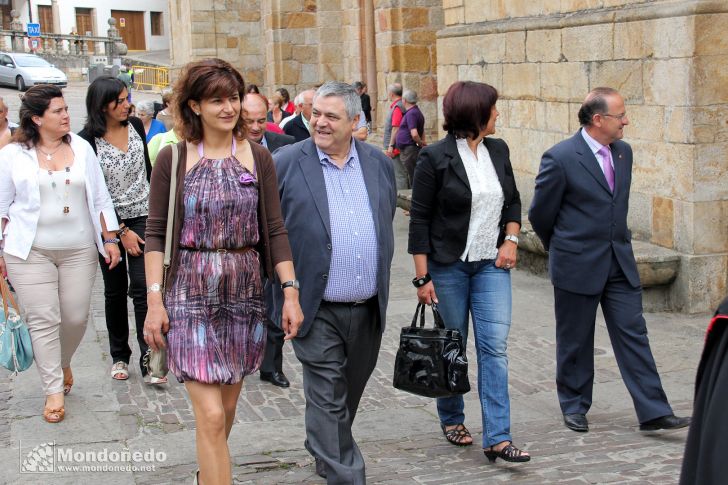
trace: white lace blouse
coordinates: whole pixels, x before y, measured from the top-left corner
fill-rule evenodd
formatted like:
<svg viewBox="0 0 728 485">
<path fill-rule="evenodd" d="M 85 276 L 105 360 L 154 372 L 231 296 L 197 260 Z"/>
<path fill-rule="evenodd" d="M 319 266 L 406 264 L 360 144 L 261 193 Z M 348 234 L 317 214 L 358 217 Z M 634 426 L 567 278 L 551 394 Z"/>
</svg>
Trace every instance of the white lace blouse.
<svg viewBox="0 0 728 485">
<path fill-rule="evenodd" d="M 459 154 L 463 162 L 471 189 L 472 197 L 471 214 L 466 245 L 463 254 L 459 257 L 463 261 L 478 261 L 486 259 L 497 259 L 497 241 L 500 230 L 499 225 L 504 199 L 502 188 L 488 151 L 483 143 L 479 144 L 477 150 L 477 159 L 469 147 L 466 139 L 456 139 Z"/>
</svg>

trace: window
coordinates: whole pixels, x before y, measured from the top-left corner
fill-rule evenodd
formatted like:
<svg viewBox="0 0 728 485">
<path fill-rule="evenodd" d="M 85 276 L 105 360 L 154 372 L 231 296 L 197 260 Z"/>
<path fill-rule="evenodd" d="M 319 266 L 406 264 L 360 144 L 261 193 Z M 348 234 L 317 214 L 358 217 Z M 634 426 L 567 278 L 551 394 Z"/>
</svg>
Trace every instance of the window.
<svg viewBox="0 0 728 485">
<path fill-rule="evenodd" d="M 159 36 L 163 35 L 162 12 L 150 12 L 151 30 L 151 36 Z"/>
</svg>

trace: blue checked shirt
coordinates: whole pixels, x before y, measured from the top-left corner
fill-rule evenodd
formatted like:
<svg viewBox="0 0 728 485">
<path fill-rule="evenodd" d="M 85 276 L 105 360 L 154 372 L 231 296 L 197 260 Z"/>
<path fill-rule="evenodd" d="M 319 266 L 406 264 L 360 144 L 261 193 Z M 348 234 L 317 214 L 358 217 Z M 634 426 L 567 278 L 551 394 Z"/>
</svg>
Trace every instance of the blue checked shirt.
<svg viewBox="0 0 728 485">
<path fill-rule="evenodd" d="M 377 285 L 378 249 L 376 233 L 369 198 L 355 145 L 353 140 L 346 164 L 341 169 L 330 161 L 328 155 L 317 149 L 325 181 L 329 209 L 332 245 L 332 254 L 324 300 L 336 302 L 352 302 L 370 298 L 377 294 Z"/>
</svg>

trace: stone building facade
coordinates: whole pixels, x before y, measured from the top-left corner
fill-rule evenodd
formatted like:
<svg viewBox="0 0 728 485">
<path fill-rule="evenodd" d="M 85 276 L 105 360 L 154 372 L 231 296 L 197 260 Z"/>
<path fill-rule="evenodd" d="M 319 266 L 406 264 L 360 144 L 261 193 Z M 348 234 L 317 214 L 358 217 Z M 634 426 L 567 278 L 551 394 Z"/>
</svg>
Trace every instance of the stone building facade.
<svg viewBox="0 0 728 485">
<path fill-rule="evenodd" d="M 728 1 L 717 0 L 171 0 L 172 54 L 174 65 L 209 56 L 225 57 L 242 70 L 247 80 L 264 86 L 267 92 L 280 85 L 297 92 L 330 79 L 367 81 L 381 121 L 386 107 L 386 85 L 396 80 L 420 93 L 430 132 L 436 133 L 441 122 L 438 111 L 443 94 L 454 80 L 486 81 L 500 90 L 498 135 L 508 141 L 524 204 L 528 208 L 542 152 L 579 129 L 576 112 L 587 91 L 603 84 L 619 89 L 626 98 L 630 122 L 624 137 L 634 147 L 635 159 L 629 223 L 635 238 L 672 250 L 681 257 L 677 278 L 666 290 L 667 308 L 690 312 L 709 311 L 728 291 L 728 32 Z"/>
</svg>

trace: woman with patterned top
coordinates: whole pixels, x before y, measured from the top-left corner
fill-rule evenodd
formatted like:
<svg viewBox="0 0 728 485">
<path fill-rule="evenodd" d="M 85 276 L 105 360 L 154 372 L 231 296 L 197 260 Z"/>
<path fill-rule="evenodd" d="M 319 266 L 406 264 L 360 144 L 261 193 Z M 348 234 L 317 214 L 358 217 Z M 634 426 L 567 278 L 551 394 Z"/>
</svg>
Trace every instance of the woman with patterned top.
<svg viewBox="0 0 728 485">
<path fill-rule="evenodd" d="M 120 229 L 116 234 L 124 262 L 112 270 L 101 266 L 104 282 L 105 314 L 112 360 L 111 377 L 117 380 L 126 380 L 129 376 L 129 364 L 132 352 L 129 342 L 129 328 L 127 306 L 127 296 L 132 296 L 136 328 L 136 338 L 140 349 L 139 364 L 143 379 L 149 384 L 166 384 L 166 378 L 159 379 L 148 376 L 142 360 L 148 348 L 142 334 L 147 311 L 143 248 L 149 201 L 151 168 L 143 125 L 138 118 L 129 117 L 129 102 L 127 98 L 127 87 L 118 79 L 103 75 L 92 82 L 88 89 L 86 99 L 87 121 L 79 135 L 90 143 L 98 157 L 120 224 Z"/>
<path fill-rule="evenodd" d="M 483 450 L 490 463 L 499 458 L 511 462 L 528 462 L 531 455 L 513 446 L 510 431 L 510 407 L 508 384 L 507 340 L 511 323 L 511 270 L 515 267 L 521 216 L 521 204 L 509 156 L 509 149 L 504 140 L 488 137 L 495 133 L 497 91 L 490 85 L 474 82 L 456 82 L 448 90 L 443 100 L 444 130 L 448 133 L 444 139 L 421 149 L 414 174 L 408 249 L 414 259 L 416 275 L 413 281 L 420 302 L 438 305 L 447 327 L 459 330 L 467 342 L 469 315 L 472 319 L 477 357 L 478 383 L 483 431 Z M 460 446 L 472 445 L 473 439 L 464 424 L 463 396 L 438 399 L 437 406 L 442 430 L 448 442 Z"/>
<path fill-rule="evenodd" d="M 48 423 L 59 423 L 65 416 L 65 395 L 71 392 L 73 378 L 70 363 L 86 329 L 98 254 L 104 259 L 102 266 L 113 269 L 119 263 L 120 253 L 114 239 L 118 226 L 112 202 L 95 155 L 87 142 L 70 132 L 70 119 L 67 105 L 59 87 L 47 85 L 35 85 L 23 95 L 20 110 L 20 127 L 15 131 L 13 141 L 0 152 L 0 277 L 8 276 L 16 290 L 24 317 L 30 332 L 35 361 L 46 398 L 43 416 Z"/>
<path fill-rule="evenodd" d="M 169 370 L 185 385 L 191 399 L 196 420 L 196 436 L 200 481 L 206 484 L 228 484 L 232 482 L 230 454 L 227 443 L 244 377 L 258 370 L 266 341 L 265 312 L 261 271 L 270 280 L 277 274 L 284 296 L 281 323 L 287 341 L 295 337 L 303 318 L 287 234 L 281 216 L 278 188 L 273 160 L 265 147 L 246 141 L 241 103 L 245 88 L 242 76 L 227 61 L 208 59 L 187 65 L 175 86 L 174 109 L 182 142 L 162 148 L 154 166 L 145 252 L 149 310 L 144 330 L 148 344 L 154 349 L 167 345 Z M 167 221 L 173 149 L 179 151 L 174 220 Z M 172 223 L 171 261 L 166 281 L 162 281 L 166 228 Z"/>
</svg>

